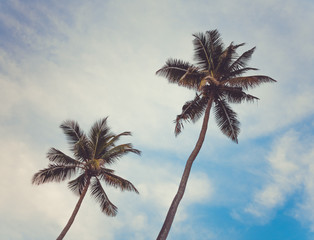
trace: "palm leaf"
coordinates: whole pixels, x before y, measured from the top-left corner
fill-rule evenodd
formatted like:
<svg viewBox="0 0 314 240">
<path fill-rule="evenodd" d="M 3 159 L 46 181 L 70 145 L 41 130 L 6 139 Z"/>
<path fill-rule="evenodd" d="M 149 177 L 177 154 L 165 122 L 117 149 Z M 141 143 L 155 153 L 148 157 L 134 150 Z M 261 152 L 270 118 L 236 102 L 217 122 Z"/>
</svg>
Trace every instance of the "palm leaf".
<svg viewBox="0 0 314 240">
<path fill-rule="evenodd" d="M 81 195 L 82 192 L 84 188 L 85 187 L 88 180 L 88 176 L 84 172 L 75 179 L 68 182 L 68 186 L 72 192 L 73 191 L 76 195 Z"/>
<path fill-rule="evenodd" d="M 252 55 L 254 52 L 256 48 L 257 47 L 253 47 L 253 48 L 245 52 L 236 60 L 231 64 L 229 68 L 229 72 L 234 72 L 232 71 L 238 70 L 247 66 L 247 62 L 251 59 Z"/>
<path fill-rule="evenodd" d="M 217 31 L 219 30 L 210 30 L 212 31 L 207 31 L 206 33 L 208 40 L 208 46 L 210 54 L 211 62 L 211 69 L 208 70 L 214 70 L 218 64 L 219 60 L 224 48 L 224 44 L 223 43 L 219 32 Z"/>
<path fill-rule="evenodd" d="M 227 70 L 232 62 L 233 62 L 236 54 L 236 48 L 240 47 L 240 46 L 244 45 L 244 43 L 236 45 L 232 45 L 234 44 L 232 42 L 221 54 L 219 57 L 218 65 L 216 66 L 215 71 L 217 73 L 221 73 Z"/>
<path fill-rule="evenodd" d="M 173 59 L 168 59 L 165 65 L 155 73 L 158 75 L 167 78 L 170 83 L 174 83 L 190 88 L 197 88 L 198 72 L 197 68 L 192 65 L 189 63 L 181 60 Z M 187 73 L 189 74 L 189 79 L 188 81 L 186 77 Z M 181 80 L 185 78 L 185 82 Z"/>
<path fill-rule="evenodd" d="M 54 148 L 52 148 L 48 151 L 47 156 L 47 158 L 52 162 L 62 165 L 68 165 L 77 166 L 81 164 L 82 163 L 70 157 L 59 150 Z"/>
<path fill-rule="evenodd" d="M 43 169 L 36 173 L 34 175 L 32 179 L 32 183 L 37 185 L 42 184 L 48 182 L 53 182 L 51 181 L 59 182 L 71 177 L 72 175 L 76 173 L 77 167 L 75 166 L 68 166 L 57 164 L 50 164 L 49 163 L 48 168 Z"/>
<path fill-rule="evenodd" d="M 215 116 L 217 123 L 218 126 L 223 133 L 232 140 L 237 143 L 238 143 L 238 141 L 237 137 L 240 131 L 240 126 L 239 128 L 240 123 L 237 119 L 237 115 L 230 107 L 224 99 L 217 99 L 215 102 Z"/>
<path fill-rule="evenodd" d="M 241 87 L 246 90 L 250 88 L 254 88 L 254 87 L 258 86 L 263 83 L 274 82 L 276 82 L 277 81 L 267 76 L 261 75 L 257 75 L 255 76 L 239 77 L 233 78 L 226 80 L 225 79 L 222 83 L 228 86 L 235 87 Z"/>
<path fill-rule="evenodd" d="M 219 74 L 223 73 L 228 67 L 230 63 L 232 60 L 234 51 L 233 46 L 232 44 L 228 46 L 227 49 L 225 49 L 219 57 L 218 63 L 214 70 L 217 75 L 217 73 Z"/>
<path fill-rule="evenodd" d="M 111 164 L 123 156 L 131 152 L 139 155 L 142 153 L 138 150 L 133 148 L 133 145 L 130 143 L 126 143 L 128 144 L 123 144 L 116 146 L 105 152 L 101 154 L 100 158 L 104 160 L 106 164 Z"/>
<path fill-rule="evenodd" d="M 195 98 L 191 101 L 186 102 L 182 108 L 182 113 L 178 115 L 177 116 L 175 121 L 174 122 L 176 123 L 175 130 L 175 135 L 177 136 L 181 131 L 183 127 L 183 121 L 187 122 L 191 121 L 195 122 L 202 116 L 204 111 L 206 107 L 207 99 L 206 97 L 201 98 L 200 96 L 196 94 Z"/>
<path fill-rule="evenodd" d="M 89 134 L 89 138 L 90 138 L 93 151 L 92 155 L 92 159 L 95 159 L 103 149 L 107 142 L 109 137 L 112 135 L 108 126 L 107 125 L 107 117 L 106 117 L 94 123 L 94 124 L 91 128 Z"/>
<path fill-rule="evenodd" d="M 258 100 L 260 99 L 256 97 L 245 93 L 246 92 L 243 92 L 241 87 L 233 87 L 223 86 L 219 88 L 220 95 L 222 98 L 227 100 L 227 102 L 234 103 L 240 103 L 244 101 L 251 102 L 255 102 L 253 101 Z"/>
<path fill-rule="evenodd" d="M 208 41 L 207 36 L 202 33 L 193 34 L 193 36 L 196 38 L 193 40 L 194 48 L 194 59 L 197 63 L 197 65 L 200 69 L 204 71 L 205 70 L 209 71 L 213 68 L 212 54 L 209 52 L 210 50 Z"/>
<path fill-rule="evenodd" d="M 64 132 L 65 136 L 66 134 L 67 139 L 71 145 L 75 145 L 82 137 L 84 134 L 82 130 L 80 128 L 77 122 L 75 121 L 69 120 L 65 120 L 60 126 L 60 127 Z"/>
<path fill-rule="evenodd" d="M 225 81 L 223 80 L 234 78 L 240 76 L 249 71 L 254 71 L 258 70 L 257 68 L 247 67 L 243 68 L 242 68 L 229 72 L 230 71 L 225 71 L 223 75 L 222 76 L 221 81 Z"/>
<path fill-rule="evenodd" d="M 117 207 L 112 203 L 110 201 L 104 190 L 101 185 L 100 180 L 99 182 L 98 178 L 94 178 L 91 184 L 91 194 L 94 198 L 95 196 L 96 201 L 99 202 L 101 209 L 102 212 L 109 216 L 116 216 L 117 214 Z"/>
<path fill-rule="evenodd" d="M 183 86 L 188 88 L 197 90 L 199 88 L 202 78 L 203 78 L 207 75 L 204 74 L 204 72 L 198 72 L 200 71 L 196 68 L 190 67 L 187 71 L 180 79 L 178 83 L 179 86 Z"/>
<path fill-rule="evenodd" d="M 63 122 L 60 126 L 61 130 L 62 129 L 66 136 L 71 147 L 71 151 L 75 152 L 74 153 L 74 156 L 82 160 L 86 160 L 91 158 L 91 151 L 89 148 L 89 142 L 87 137 L 83 131 L 80 128 L 77 122 L 70 120 L 68 120 Z"/>
<path fill-rule="evenodd" d="M 114 174 L 102 169 L 101 174 L 100 172 L 101 180 L 104 180 L 107 185 L 112 186 L 116 188 L 118 188 L 122 191 L 132 191 L 138 193 L 139 193 L 138 191 L 132 183 L 127 180 L 120 177 Z"/>
<path fill-rule="evenodd" d="M 102 155 L 105 152 L 111 147 L 114 147 L 115 146 L 115 142 L 119 140 L 121 136 L 131 136 L 132 134 L 132 133 L 128 131 L 124 131 L 126 132 L 123 132 L 117 135 L 111 134 L 113 135 L 108 136 L 107 140 L 106 138 L 106 143 L 104 145 L 102 151 L 98 154 Z"/>
</svg>

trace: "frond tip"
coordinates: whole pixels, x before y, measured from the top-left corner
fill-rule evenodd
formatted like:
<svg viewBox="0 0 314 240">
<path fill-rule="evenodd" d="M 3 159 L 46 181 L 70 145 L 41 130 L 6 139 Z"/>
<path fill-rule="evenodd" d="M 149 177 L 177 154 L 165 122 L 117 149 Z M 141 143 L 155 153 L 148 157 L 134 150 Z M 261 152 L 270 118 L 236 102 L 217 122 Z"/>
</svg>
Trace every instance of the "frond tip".
<svg viewBox="0 0 314 240">
<path fill-rule="evenodd" d="M 109 199 L 101 185 L 100 180 L 99 182 L 98 178 L 95 178 L 93 182 L 91 184 L 91 195 L 95 197 L 96 201 L 99 202 L 102 212 L 109 216 L 111 216 L 113 217 L 117 215 L 118 209 Z"/>
<path fill-rule="evenodd" d="M 217 123 L 218 126 L 222 132 L 224 134 L 228 137 L 233 141 L 237 143 L 238 143 L 238 135 L 240 131 L 240 123 L 237 119 L 237 115 L 230 107 L 225 100 L 223 100 L 219 99 L 219 100 L 215 102 L 215 116 Z"/>
</svg>

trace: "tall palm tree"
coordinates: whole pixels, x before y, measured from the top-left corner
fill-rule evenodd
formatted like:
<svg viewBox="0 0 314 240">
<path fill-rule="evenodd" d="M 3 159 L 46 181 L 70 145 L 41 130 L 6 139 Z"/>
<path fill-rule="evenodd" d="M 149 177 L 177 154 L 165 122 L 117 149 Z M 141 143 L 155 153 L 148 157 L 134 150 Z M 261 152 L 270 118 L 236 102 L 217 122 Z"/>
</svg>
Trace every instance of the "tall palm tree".
<svg viewBox="0 0 314 240">
<path fill-rule="evenodd" d="M 114 170 L 107 168 L 106 165 L 110 165 L 118 159 L 131 152 L 136 154 L 140 154 L 139 150 L 133 148 L 131 143 L 115 145 L 121 136 L 131 135 L 131 132 L 123 132 L 117 135 L 113 134 L 107 124 L 107 118 L 103 118 L 93 124 L 87 136 L 81 129 L 77 122 L 69 120 L 62 123 L 60 126 L 66 136 L 70 146 L 70 150 L 73 152 L 74 158 L 70 157 L 59 150 L 52 148 L 47 152 L 47 157 L 51 163 L 46 168 L 39 171 L 32 177 L 32 183 L 37 185 L 49 182 L 59 182 L 71 178 L 74 174 L 79 173 L 78 177 L 68 182 L 68 187 L 75 193 L 79 195 L 79 199 L 71 216 L 68 222 L 59 236 L 57 240 L 63 239 L 73 222 L 89 187 L 92 195 L 100 205 L 101 211 L 108 216 L 116 216 L 117 212 L 117 208 L 109 199 L 101 183 L 102 180 L 108 185 L 124 190 L 138 192 L 132 183 L 114 174 Z"/>
<path fill-rule="evenodd" d="M 175 135 L 179 134 L 183 128 L 183 122 L 194 122 L 204 115 L 203 122 L 198 140 L 193 150 L 186 163 L 185 167 L 178 190 L 172 202 L 161 230 L 157 238 L 159 240 L 163 240 L 167 238 L 179 204 L 184 194 L 192 165 L 200 150 L 204 141 L 211 109 L 213 107 L 214 113 L 218 126 L 223 133 L 234 142 L 238 143 L 238 136 L 240 129 L 240 124 L 237 118 L 237 114 L 231 109 L 229 103 L 240 103 L 244 101 L 253 102 L 259 98 L 248 94 L 243 91 L 267 82 L 275 82 L 275 80 L 267 76 L 262 75 L 242 76 L 245 72 L 258 69 L 249 67 L 248 68 L 247 63 L 250 59 L 255 49 L 255 47 L 239 55 L 235 51 L 245 43 L 231 44 L 225 48 L 218 30 L 212 30 L 205 33 L 198 33 L 193 35 L 194 53 L 195 65 L 185 61 L 174 59 L 169 59 L 166 63 L 156 74 L 165 77 L 170 82 L 196 91 L 196 95 L 194 99 L 185 103 L 182 108 L 182 113 L 178 115 L 175 120 Z"/>
</svg>

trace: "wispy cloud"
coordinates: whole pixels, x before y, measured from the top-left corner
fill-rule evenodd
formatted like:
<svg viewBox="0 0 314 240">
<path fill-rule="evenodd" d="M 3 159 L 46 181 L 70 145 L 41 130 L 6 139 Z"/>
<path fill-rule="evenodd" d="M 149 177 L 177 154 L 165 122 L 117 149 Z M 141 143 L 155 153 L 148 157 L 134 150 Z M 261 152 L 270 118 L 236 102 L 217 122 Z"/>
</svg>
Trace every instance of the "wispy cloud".
<svg viewBox="0 0 314 240">
<path fill-rule="evenodd" d="M 285 134 L 276 141 L 268 158 L 269 167 L 266 174 L 265 185 L 259 190 L 255 194 L 252 202 L 245 208 L 245 212 L 250 214 L 263 221 L 267 221 L 278 208 L 282 208 L 291 196 L 295 194 L 301 194 L 298 198 L 302 201 L 294 206 L 294 216 L 306 222 L 309 222 L 311 226 L 314 226 L 311 209 L 314 207 L 312 199 L 314 198 L 313 191 L 313 172 L 314 164 L 312 160 L 314 155 L 313 146 L 313 135 L 302 135 L 298 132 L 291 130 Z"/>
</svg>

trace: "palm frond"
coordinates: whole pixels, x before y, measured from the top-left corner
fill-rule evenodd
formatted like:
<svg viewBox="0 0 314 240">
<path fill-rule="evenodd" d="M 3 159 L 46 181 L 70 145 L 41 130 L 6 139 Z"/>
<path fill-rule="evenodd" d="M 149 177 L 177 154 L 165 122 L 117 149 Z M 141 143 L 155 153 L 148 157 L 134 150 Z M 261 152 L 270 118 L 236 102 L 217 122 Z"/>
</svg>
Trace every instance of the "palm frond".
<svg viewBox="0 0 314 240">
<path fill-rule="evenodd" d="M 37 185 L 42 184 L 48 182 L 54 182 L 52 181 L 58 182 L 63 181 L 68 178 L 69 178 L 74 174 L 76 173 L 77 167 L 75 166 L 69 166 L 57 164 L 49 164 L 47 168 L 41 170 L 34 174 L 33 178 L 32 179 L 32 183 Z"/>
<path fill-rule="evenodd" d="M 84 173 L 83 173 L 80 175 L 75 179 L 68 182 L 68 186 L 72 192 L 73 191 L 76 195 L 81 195 L 82 192 L 88 181 L 88 176 Z"/>
<path fill-rule="evenodd" d="M 48 151 L 47 156 L 47 158 L 52 162 L 62 165 L 69 165 L 76 166 L 81 165 L 81 162 L 78 161 L 70 157 L 59 150 L 54 148 L 52 148 Z"/>
<path fill-rule="evenodd" d="M 237 115 L 230 107 L 224 99 L 217 99 L 215 102 L 215 116 L 217 123 L 218 126 L 222 132 L 223 133 L 232 140 L 237 143 L 238 143 L 238 141 L 237 137 L 240 131 L 240 126 L 239 128 L 240 123 L 237 119 Z"/>
<path fill-rule="evenodd" d="M 103 174 L 108 173 L 112 173 L 112 175 L 115 171 L 112 169 L 107 168 L 103 167 L 101 167 L 101 173 Z"/>
<path fill-rule="evenodd" d="M 212 57 L 210 51 L 208 40 L 206 35 L 202 33 L 193 34 L 194 38 L 195 37 L 193 41 L 194 49 L 194 59 L 197 63 L 197 66 L 203 71 L 205 70 L 210 71 L 213 67 Z"/>
<path fill-rule="evenodd" d="M 195 122 L 202 116 L 204 111 L 206 107 L 207 99 L 206 97 L 200 97 L 200 96 L 196 94 L 195 98 L 191 101 L 186 102 L 182 108 L 182 113 L 178 115 L 177 116 L 175 121 L 174 122 L 176 123 L 175 128 L 175 135 L 177 136 L 181 131 L 183 127 L 183 121 L 187 122 L 191 121 Z"/>
<path fill-rule="evenodd" d="M 210 30 L 212 31 L 207 31 L 206 33 L 208 40 L 208 46 L 210 54 L 211 62 L 211 69 L 208 70 L 214 70 L 218 64 L 219 60 L 219 58 L 221 55 L 223 51 L 224 47 L 220 34 L 218 31 L 219 30 Z"/>
<path fill-rule="evenodd" d="M 247 62 L 251 59 L 252 55 L 254 52 L 256 48 L 257 47 L 253 47 L 253 48 L 245 52 L 232 63 L 229 68 L 229 72 L 232 72 L 238 70 L 247 66 Z"/>
<path fill-rule="evenodd" d="M 63 122 L 60 126 L 66 136 L 71 147 L 71 151 L 73 151 L 75 157 L 79 159 L 84 160 L 89 159 L 91 156 L 91 151 L 89 147 L 89 142 L 87 137 L 83 131 L 80 128 L 77 122 L 70 120 L 68 120 Z"/>
<path fill-rule="evenodd" d="M 229 66 L 230 63 L 232 62 L 234 53 L 235 52 L 233 47 L 232 42 L 222 53 L 219 57 L 218 63 L 214 70 L 217 75 L 217 73 L 219 74 L 224 73 Z"/>
<path fill-rule="evenodd" d="M 92 154 L 92 159 L 95 159 L 103 149 L 107 143 L 109 137 L 113 136 L 112 135 L 110 132 L 110 129 L 107 124 L 107 117 L 95 122 L 91 128 L 89 134 L 89 139 L 90 139 L 93 153 Z"/>
<path fill-rule="evenodd" d="M 91 184 L 91 194 L 94 198 L 95 196 L 96 201 L 99 202 L 100 206 L 102 212 L 109 216 L 116 216 L 118 211 L 118 209 L 109 199 L 101 185 L 100 180 L 99 182 L 98 178 L 94 178 Z"/>
<path fill-rule="evenodd" d="M 254 71 L 259 70 L 259 69 L 251 67 L 246 67 L 244 68 L 240 68 L 240 69 L 229 72 L 230 71 L 225 71 L 223 75 L 222 76 L 221 81 L 222 81 L 233 78 L 238 77 L 249 71 Z"/>
<path fill-rule="evenodd" d="M 227 100 L 227 102 L 234 103 L 240 103 L 244 101 L 251 102 L 255 102 L 253 101 L 258 100 L 260 99 L 252 95 L 246 94 L 244 91 L 243 92 L 241 87 L 233 87 L 223 86 L 219 88 L 220 95 L 222 98 Z"/>
<path fill-rule="evenodd" d="M 189 63 L 181 60 L 173 59 L 168 59 L 165 65 L 155 73 L 158 75 L 167 78 L 170 83 L 175 83 L 181 85 L 179 86 L 184 86 L 189 88 L 193 88 L 197 87 L 197 81 L 198 71 L 196 67 Z M 187 75 L 188 72 L 189 74 L 189 80 L 187 81 L 182 81 L 182 77 Z"/>
<path fill-rule="evenodd" d="M 204 73 L 205 72 L 198 72 L 200 71 L 196 68 L 192 68 L 192 67 L 187 70 L 187 71 L 180 79 L 178 83 L 179 86 L 183 86 L 190 89 L 194 89 L 196 90 L 198 89 L 201 82 L 202 78 L 206 76 Z"/>
<path fill-rule="evenodd" d="M 244 45 L 244 43 L 239 44 L 235 45 L 234 46 L 233 41 L 222 53 L 219 58 L 218 65 L 216 66 L 215 73 L 220 76 L 219 79 L 221 81 L 223 77 L 224 76 L 229 74 L 230 72 L 230 66 L 238 56 L 237 57 L 236 49 Z"/>
<path fill-rule="evenodd" d="M 139 155 L 141 154 L 141 151 L 138 150 L 133 148 L 133 145 L 130 143 L 125 143 L 127 144 L 122 144 L 114 147 L 107 151 L 101 154 L 100 158 L 104 160 L 106 164 L 111 164 L 115 162 L 115 161 L 119 159 L 123 156 L 131 152 L 132 153 Z"/>
<path fill-rule="evenodd" d="M 107 185 L 112 186 L 116 188 L 118 188 L 122 191 L 131 191 L 135 192 L 139 194 L 138 190 L 135 187 L 131 182 L 105 170 L 102 170 L 100 174 L 101 178 L 101 180 L 104 180 Z"/>
<path fill-rule="evenodd" d="M 84 133 L 80 128 L 77 122 L 72 120 L 65 120 L 60 126 L 60 127 L 63 131 L 67 138 L 68 142 L 72 145 L 74 145 L 81 139 L 84 134 Z"/>
<path fill-rule="evenodd" d="M 246 90 L 250 88 L 254 88 L 254 87 L 258 86 L 263 83 L 274 82 L 276 82 L 277 81 L 267 76 L 261 75 L 254 75 L 256 76 L 237 77 L 225 80 L 222 83 L 228 86 L 235 87 L 241 87 Z"/>
<path fill-rule="evenodd" d="M 115 143 L 119 140 L 121 136 L 130 136 L 133 134 L 129 131 L 124 131 L 126 132 L 123 132 L 117 135 L 111 134 L 113 135 L 108 136 L 107 140 L 106 138 L 106 143 L 104 144 L 103 149 L 99 154 L 100 155 L 102 155 L 105 151 L 111 147 L 117 146 L 116 145 Z"/>
<path fill-rule="evenodd" d="M 239 47 L 241 47 L 245 45 L 245 43 L 241 43 L 239 44 L 233 45 L 233 43 L 231 43 L 233 47 L 234 51 L 235 50 Z"/>
</svg>

